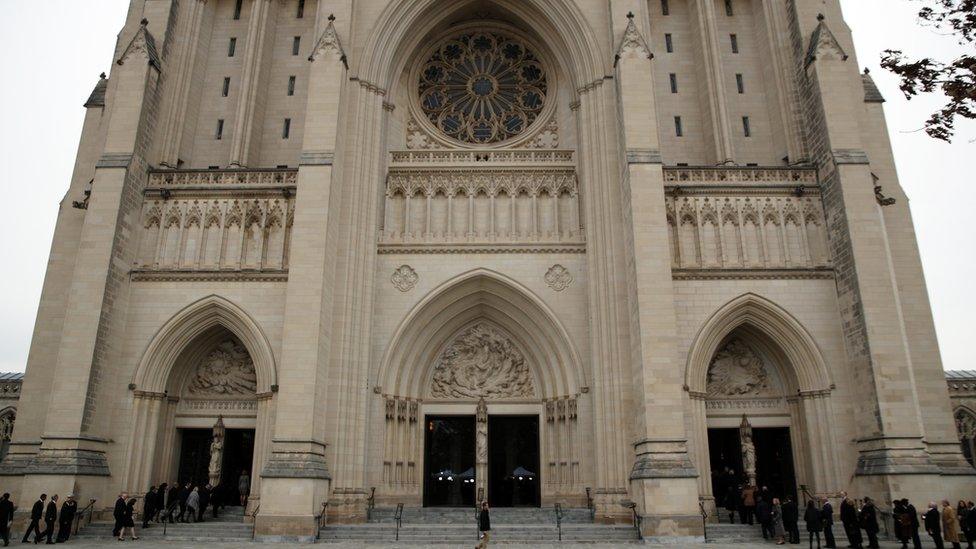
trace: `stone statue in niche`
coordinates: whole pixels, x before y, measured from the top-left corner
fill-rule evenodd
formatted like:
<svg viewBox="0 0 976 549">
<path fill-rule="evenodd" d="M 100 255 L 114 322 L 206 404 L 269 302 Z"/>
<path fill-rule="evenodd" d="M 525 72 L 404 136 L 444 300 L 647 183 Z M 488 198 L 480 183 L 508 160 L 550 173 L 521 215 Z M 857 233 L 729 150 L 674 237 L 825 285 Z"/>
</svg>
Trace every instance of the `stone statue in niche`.
<svg viewBox="0 0 976 549">
<path fill-rule="evenodd" d="M 232 340 L 228 340 L 218 346 L 199 366 L 187 389 L 190 394 L 196 396 L 226 396 L 253 395 L 256 391 L 256 373 L 254 365 L 246 348 L 241 344 Z"/>
<path fill-rule="evenodd" d="M 454 340 L 442 354 L 435 368 L 431 393 L 434 398 L 458 398 L 481 399 L 520 397 L 530 397 L 534 395 L 534 389 L 528 367 L 522 354 L 507 337 L 487 323 L 479 323 L 466 330 Z"/>
<path fill-rule="evenodd" d="M 219 416 L 217 421 L 213 428 L 213 436 L 210 448 L 210 461 L 208 469 L 210 485 L 215 486 L 220 484 L 222 472 L 222 464 L 224 445 L 224 438 L 226 431 L 222 416 Z"/>
<path fill-rule="evenodd" d="M 770 379 L 762 359 L 755 354 L 751 348 L 739 340 L 733 339 L 728 342 L 724 348 L 717 352 L 709 368 L 707 376 L 707 392 L 710 397 L 748 396 L 757 396 L 767 392 L 770 387 Z"/>
<path fill-rule="evenodd" d="M 755 486 L 757 477 L 756 468 L 756 452 L 753 440 L 753 435 L 752 426 L 744 414 L 740 428 L 740 442 L 743 468 L 751 486 Z"/>
</svg>

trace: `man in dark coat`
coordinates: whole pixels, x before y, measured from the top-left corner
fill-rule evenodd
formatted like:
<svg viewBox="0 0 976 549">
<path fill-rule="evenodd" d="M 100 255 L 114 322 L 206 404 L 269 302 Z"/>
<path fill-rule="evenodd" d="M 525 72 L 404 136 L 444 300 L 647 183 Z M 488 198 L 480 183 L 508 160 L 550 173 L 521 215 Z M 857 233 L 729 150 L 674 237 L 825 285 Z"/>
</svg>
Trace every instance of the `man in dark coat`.
<svg viewBox="0 0 976 549">
<path fill-rule="evenodd" d="M 187 501 L 191 493 L 193 487 L 191 482 L 187 482 L 183 489 L 181 490 L 180 495 L 180 512 L 178 518 L 179 522 L 187 522 L 186 516 L 185 516 L 187 508 Z"/>
<path fill-rule="evenodd" d="M 877 521 L 877 514 L 876 509 L 871 498 L 865 497 L 863 506 L 860 513 L 860 524 L 867 534 L 870 549 L 878 549 L 879 547 L 877 535 L 879 528 Z"/>
<path fill-rule="evenodd" d="M 756 507 L 756 515 L 761 527 L 763 538 L 768 539 L 773 536 L 772 525 L 772 510 L 770 501 L 760 497 Z"/>
<path fill-rule="evenodd" d="M 46 537 L 47 539 L 46 544 L 54 544 L 53 537 L 58 515 L 57 500 L 58 502 L 58 495 L 56 494 L 51 496 L 50 500 L 48 503 L 44 517 L 44 520 L 46 528 L 44 533 L 39 535 L 35 540 L 35 544 L 39 538 Z"/>
<path fill-rule="evenodd" d="M 45 503 L 47 498 L 46 494 L 41 494 L 38 501 L 35 502 L 32 508 L 30 518 L 30 522 L 22 540 L 22 543 L 27 543 L 31 534 L 35 534 L 35 542 L 36 544 L 41 535 L 39 524 L 43 516 Z"/>
<path fill-rule="evenodd" d="M 849 547 L 855 549 L 861 549 L 862 543 L 862 539 L 858 522 L 858 515 L 857 510 L 852 500 L 848 498 L 846 492 L 841 492 L 840 517 L 849 543 Z"/>
<path fill-rule="evenodd" d="M 10 493 L 4 493 L 0 499 L 0 535 L 4 542 L 4 547 L 9 545 L 10 526 L 15 508 L 16 508 L 10 500 Z"/>
<path fill-rule="evenodd" d="M 142 527 L 147 529 L 150 525 L 150 521 L 155 513 L 157 501 L 157 491 L 156 486 L 151 486 L 144 498 L 143 505 L 143 518 Z"/>
<path fill-rule="evenodd" d="M 196 522 L 203 522 L 205 511 L 211 500 L 211 487 L 209 484 L 200 488 L 199 493 L 200 505 L 196 519 Z"/>
<path fill-rule="evenodd" d="M 797 505 L 790 496 L 786 496 L 782 506 L 782 517 L 784 528 L 788 532 L 789 543 L 794 544 L 800 544 L 798 524 L 798 510 Z"/>
<path fill-rule="evenodd" d="M 59 527 L 56 538 L 57 543 L 62 543 L 67 541 L 71 533 L 72 523 L 75 517 L 77 510 L 77 503 L 74 498 L 73 494 L 69 494 L 62 505 L 59 517 L 58 516 Z"/>
<path fill-rule="evenodd" d="M 941 531 L 942 528 L 941 519 L 936 502 L 930 502 L 929 509 L 924 516 L 924 525 L 927 532 L 932 538 L 936 549 L 944 549 Z"/>
<path fill-rule="evenodd" d="M 218 485 L 213 487 L 211 491 L 211 506 L 213 518 L 218 518 L 218 514 L 219 508 L 223 506 L 224 498 L 224 491 L 223 484 L 218 483 Z"/>
<path fill-rule="evenodd" d="M 833 510 L 832 505 L 826 497 L 821 498 L 822 504 L 821 511 L 822 517 L 823 531 L 826 549 L 835 549 L 836 547 L 835 540 L 832 532 L 833 520 Z"/>
<path fill-rule="evenodd" d="M 164 513 L 166 508 L 166 498 L 168 486 L 167 483 L 162 483 L 157 490 L 154 507 L 154 514 L 151 520 L 158 523 L 160 519 L 160 514 Z"/>
<path fill-rule="evenodd" d="M 182 497 L 182 490 L 178 483 L 174 483 L 169 490 L 167 497 L 167 516 L 170 523 L 174 523 L 177 515 L 177 511 Z"/>
<path fill-rule="evenodd" d="M 119 495 L 114 505 L 113 514 L 114 521 L 113 534 L 114 537 L 118 538 L 122 528 L 126 503 L 128 497 L 127 493 L 124 492 Z"/>
<path fill-rule="evenodd" d="M 906 497 L 901 501 L 906 510 L 906 513 L 909 514 L 912 521 L 911 526 L 911 530 L 913 546 L 913 549 L 921 549 L 922 547 L 919 535 L 920 524 L 919 519 L 919 514 L 915 507 L 910 502 Z"/>
</svg>

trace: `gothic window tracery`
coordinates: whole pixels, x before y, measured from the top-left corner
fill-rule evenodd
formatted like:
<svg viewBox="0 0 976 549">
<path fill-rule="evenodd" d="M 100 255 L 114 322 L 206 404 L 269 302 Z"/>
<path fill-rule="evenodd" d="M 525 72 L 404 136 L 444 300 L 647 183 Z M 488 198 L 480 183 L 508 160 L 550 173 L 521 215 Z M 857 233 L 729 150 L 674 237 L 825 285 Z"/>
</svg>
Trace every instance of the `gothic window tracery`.
<svg viewBox="0 0 976 549">
<path fill-rule="evenodd" d="M 550 85 L 547 71 L 542 61 L 528 44 L 514 36 L 499 30 L 471 30 L 454 36 L 446 40 L 431 53 L 420 68 L 418 78 L 418 90 L 421 113 L 444 135 L 461 143 L 483 145 L 501 143 L 522 135 L 540 116 L 546 104 Z"/>
</svg>

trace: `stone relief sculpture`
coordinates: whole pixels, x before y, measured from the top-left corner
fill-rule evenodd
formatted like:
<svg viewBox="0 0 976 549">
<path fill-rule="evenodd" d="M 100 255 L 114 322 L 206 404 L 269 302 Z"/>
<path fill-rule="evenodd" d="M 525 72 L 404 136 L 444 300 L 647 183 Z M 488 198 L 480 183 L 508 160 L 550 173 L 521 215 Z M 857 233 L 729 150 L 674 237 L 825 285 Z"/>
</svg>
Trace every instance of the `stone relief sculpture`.
<svg viewBox="0 0 976 549">
<path fill-rule="evenodd" d="M 219 416 L 213 428 L 213 436 L 210 448 L 210 460 L 208 468 L 209 478 L 211 486 L 216 486 L 220 484 L 222 472 L 222 465 L 224 445 L 224 438 L 226 430 L 224 425 L 222 416 Z"/>
<path fill-rule="evenodd" d="M 762 360 L 745 344 L 739 340 L 733 339 L 728 342 L 724 348 L 717 352 L 708 371 L 707 392 L 710 397 L 753 396 L 760 395 L 768 391 L 770 384 L 769 375 Z"/>
<path fill-rule="evenodd" d="M 546 273 L 545 278 L 546 284 L 555 291 L 560 292 L 568 288 L 573 283 L 574 279 L 571 272 L 562 265 L 556 264 L 551 267 Z"/>
<path fill-rule="evenodd" d="M 192 396 L 227 396 L 250 395 L 255 394 L 257 385 L 256 372 L 251 358 L 246 348 L 241 344 L 232 340 L 228 340 L 218 346 L 199 366 L 195 375 L 188 385 L 187 390 Z"/>
<path fill-rule="evenodd" d="M 444 351 L 435 367 L 431 393 L 434 398 L 460 398 L 483 399 L 518 397 L 529 397 L 534 395 L 534 389 L 528 367 L 522 354 L 505 335 L 487 323 L 478 323 L 460 334 Z"/>
<path fill-rule="evenodd" d="M 402 292 L 408 292 L 415 287 L 419 280 L 419 276 L 413 268 L 407 265 L 403 265 L 395 270 L 391 278 L 392 285 Z"/>
</svg>

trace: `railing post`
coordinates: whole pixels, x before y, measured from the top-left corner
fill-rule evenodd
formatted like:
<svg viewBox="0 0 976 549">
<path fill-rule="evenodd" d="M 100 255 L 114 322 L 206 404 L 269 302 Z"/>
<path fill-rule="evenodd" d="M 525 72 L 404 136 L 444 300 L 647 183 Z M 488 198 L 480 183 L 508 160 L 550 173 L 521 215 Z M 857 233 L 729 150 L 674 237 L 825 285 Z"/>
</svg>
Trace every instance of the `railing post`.
<svg viewBox="0 0 976 549">
<path fill-rule="evenodd" d="M 700 512 L 702 517 L 704 538 L 706 543 L 708 538 L 707 531 L 707 521 L 708 515 L 705 509 L 703 501 L 699 501 Z"/>
<path fill-rule="evenodd" d="M 554 506 L 558 536 L 558 540 L 561 542 L 562 540 L 561 529 L 562 513 L 561 504 L 557 503 Z"/>
<path fill-rule="evenodd" d="M 399 532 L 401 525 L 403 511 L 404 505 L 403 503 L 398 503 L 395 514 L 396 528 L 396 534 L 395 541 L 399 541 Z"/>
</svg>

